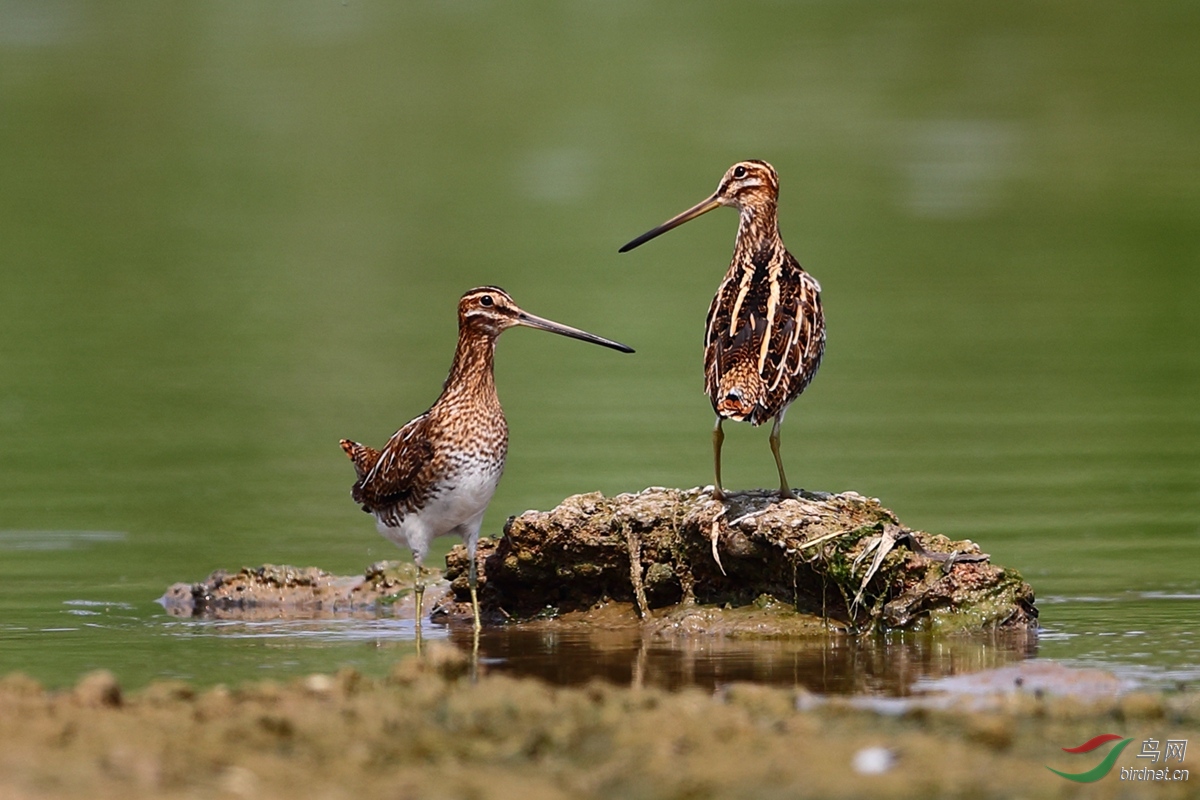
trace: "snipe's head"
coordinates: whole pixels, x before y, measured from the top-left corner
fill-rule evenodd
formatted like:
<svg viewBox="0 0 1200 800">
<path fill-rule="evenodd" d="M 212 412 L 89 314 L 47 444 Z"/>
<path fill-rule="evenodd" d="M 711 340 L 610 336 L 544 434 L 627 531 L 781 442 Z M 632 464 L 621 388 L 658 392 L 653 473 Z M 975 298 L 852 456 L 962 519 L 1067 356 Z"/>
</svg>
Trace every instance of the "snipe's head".
<svg viewBox="0 0 1200 800">
<path fill-rule="evenodd" d="M 751 160 L 736 163 L 727 170 L 713 196 L 720 205 L 731 206 L 739 208 L 772 205 L 777 201 L 779 188 L 777 172 L 769 163 L 759 160 Z"/>
<path fill-rule="evenodd" d="M 486 286 L 469 290 L 460 299 L 458 308 L 460 335 L 474 335 L 493 339 L 510 327 L 525 326 L 547 331 L 629 353 L 635 352 L 626 345 L 594 335 L 588 332 L 542 318 L 522 310 L 505 290 L 492 286 Z"/>
<path fill-rule="evenodd" d="M 721 206 L 730 206 L 740 209 L 752 209 L 773 208 L 777 199 L 779 187 L 777 173 L 769 163 L 759 160 L 748 160 L 735 163 L 727 170 L 714 193 L 704 200 L 631 241 L 622 247 L 619 252 L 626 252 L 676 227 Z"/>
</svg>

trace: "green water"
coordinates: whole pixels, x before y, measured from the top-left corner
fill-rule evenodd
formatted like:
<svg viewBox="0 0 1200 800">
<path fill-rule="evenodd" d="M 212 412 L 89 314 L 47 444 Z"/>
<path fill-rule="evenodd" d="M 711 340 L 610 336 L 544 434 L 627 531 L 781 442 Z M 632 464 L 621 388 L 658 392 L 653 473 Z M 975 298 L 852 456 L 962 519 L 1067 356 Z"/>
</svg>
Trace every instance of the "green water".
<svg viewBox="0 0 1200 800">
<path fill-rule="evenodd" d="M 54 686 L 102 665 L 133 686 L 163 675 L 210 683 L 353 666 L 378 673 L 411 647 L 411 628 L 383 621 L 236 624 L 174 620 L 153 602 L 170 583 L 261 562 L 312 564 L 343 573 L 398 554 L 347 497 L 353 473 L 336 443 L 343 435 L 378 445 L 436 397 L 454 348 L 456 297 L 475 284 L 500 284 L 530 311 L 633 344 L 634 357 L 523 329 L 503 336 L 496 377 L 512 430 L 508 469 L 484 525 L 495 534 L 507 516 L 582 491 L 710 483 L 710 408 L 702 393 L 700 341 L 706 307 L 726 265 L 737 222 L 721 210 L 624 256 L 616 247 L 707 195 L 733 160 L 767 158 L 782 175 L 781 228 L 790 248 L 822 282 L 830 335 L 824 366 L 784 425 L 784 458 L 797 485 L 878 496 L 910 525 L 980 542 L 997 562 L 1020 569 L 1038 593 L 1044 627 L 1036 657 L 1099 665 L 1157 684 L 1200 676 L 1200 90 L 1200 11 L 1193 3 L 627 3 L 331 2 L 159 4 L 0 0 L 0 673 L 21 669 Z M 770 486 L 775 478 L 764 430 L 727 425 L 726 486 Z M 503 644 L 492 651 L 498 666 L 541 654 L 540 674 L 554 673 L 555 648 Z"/>
</svg>

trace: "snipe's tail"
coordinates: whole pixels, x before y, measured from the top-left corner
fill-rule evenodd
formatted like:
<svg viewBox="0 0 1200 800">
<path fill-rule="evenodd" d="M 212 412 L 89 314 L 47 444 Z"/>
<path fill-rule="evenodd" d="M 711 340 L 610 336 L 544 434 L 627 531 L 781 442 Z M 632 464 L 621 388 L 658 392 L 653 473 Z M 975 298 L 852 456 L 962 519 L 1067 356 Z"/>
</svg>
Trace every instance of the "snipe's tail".
<svg viewBox="0 0 1200 800">
<path fill-rule="evenodd" d="M 758 418 L 766 392 L 765 382 L 754 367 L 749 361 L 742 361 L 735 364 L 733 368 L 721 376 L 714 398 L 714 408 L 721 417 L 741 421 L 748 421 L 756 425 L 762 422 Z"/>
<path fill-rule="evenodd" d="M 368 446 L 346 439 L 341 439 L 340 445 L 352 462 L 358 477 L 361 480 L 374 466 L 380 458 L 380 452 Z"/>
</svg>

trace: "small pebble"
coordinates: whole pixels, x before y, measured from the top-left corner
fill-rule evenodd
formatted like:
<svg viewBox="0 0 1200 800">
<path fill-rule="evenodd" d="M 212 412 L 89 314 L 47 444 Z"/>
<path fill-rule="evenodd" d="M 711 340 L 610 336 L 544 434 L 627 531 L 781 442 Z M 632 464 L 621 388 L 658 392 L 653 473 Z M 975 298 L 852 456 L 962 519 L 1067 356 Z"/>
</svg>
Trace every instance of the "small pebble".
<svg viewBox="0 0 1200 800">
<path fill-rule="evenodd" d="M 261 793 L 261 782 L 256 774 L 251 769 L 234 765 L 226 768 L 219 778 L 220 788 L 226 793 L 238 797 L 254 798 Z"/>
<path fill-rule="evenodd" d="M 335 679 L 331 675 L 319 674 L 312 674 L 303 679 L 303 686 L 309 692 L 315 695 L 324 695 L 331 694 L 337 686 Z"/>
<path fill-rule="evenodd" d="M 854 754 L 852 766 L 857 773 L 867 775 L 876 775 L 886 773 L 894 767 L 897 759 L 895 753 L 891 749 L 881 746 L 865 747 Z"/>
</svg>

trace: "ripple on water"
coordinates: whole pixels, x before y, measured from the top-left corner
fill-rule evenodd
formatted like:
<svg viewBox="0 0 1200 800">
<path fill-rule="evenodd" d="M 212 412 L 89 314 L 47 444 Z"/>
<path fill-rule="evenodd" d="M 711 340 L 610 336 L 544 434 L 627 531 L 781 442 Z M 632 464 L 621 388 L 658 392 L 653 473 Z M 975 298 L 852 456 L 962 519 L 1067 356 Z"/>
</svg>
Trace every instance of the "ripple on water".
<svg viewBox="0 0 1200 800">
<path fill-rule="evenodd" d="M 65 550 L 83 548 L 96 544 L 123 541 L 127 538 L 127 534 L 123 532 L 106 531 L 0 530 L 0 550 L 39 551 Z"/>
<path fill-rule="evenodd" d="M 1145 688 L 1168 688 L 1200 681 L 1200 650 L 1194 635 L 1199 594 L 1189 586 L 1181 589 L 1119 592 L 1108 596 L 1056 596 L 1038 601 L 1043 608 L 1042 654 L 1072 666 L 1105 668 L 1124 680 Z"/>
</svg>

